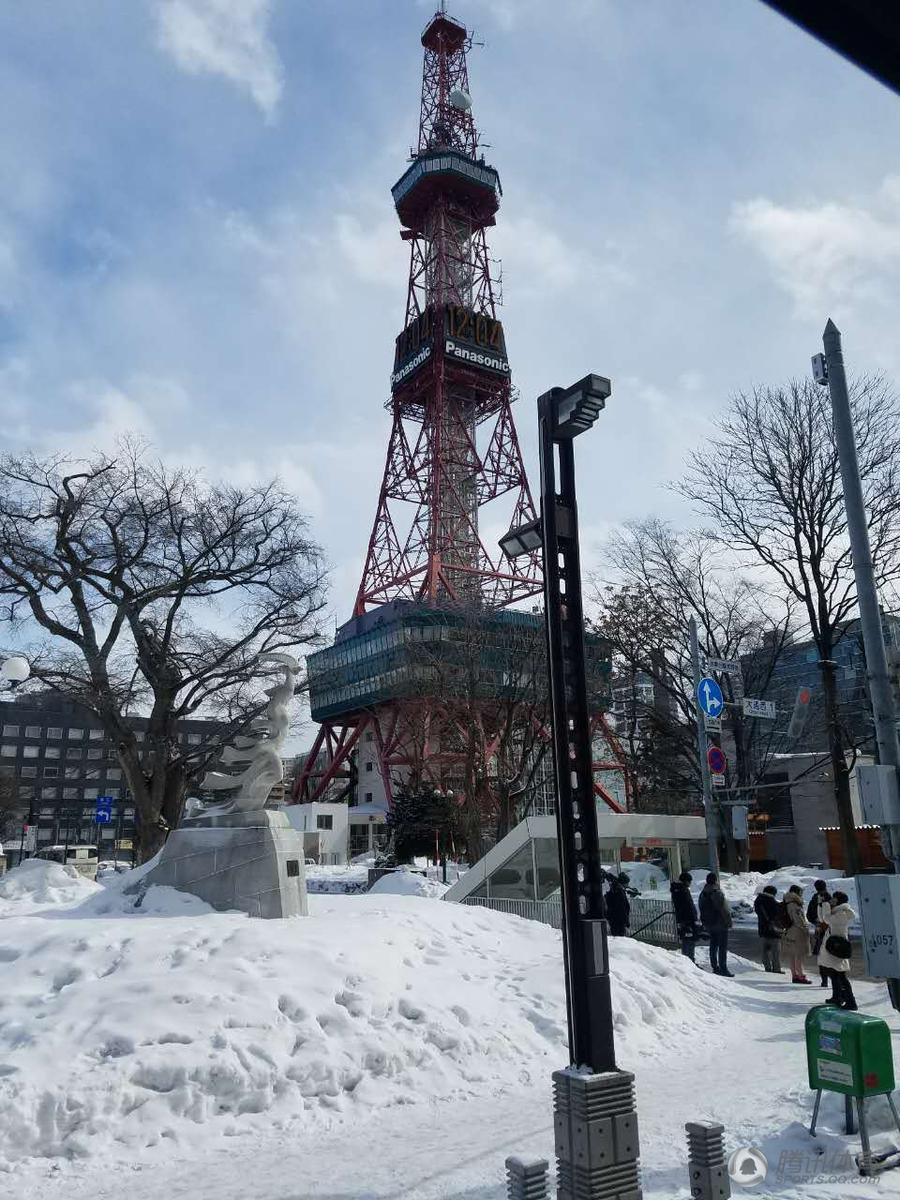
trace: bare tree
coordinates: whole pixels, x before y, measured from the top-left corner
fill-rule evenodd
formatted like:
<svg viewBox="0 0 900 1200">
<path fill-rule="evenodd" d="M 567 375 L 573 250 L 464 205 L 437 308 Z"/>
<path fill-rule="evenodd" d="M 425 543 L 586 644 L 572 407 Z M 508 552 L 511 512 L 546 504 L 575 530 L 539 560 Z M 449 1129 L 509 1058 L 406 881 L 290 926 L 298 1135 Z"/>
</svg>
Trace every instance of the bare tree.
<svg viewBox="0 0 900 1200">
<path fill-rule="evenodd" d="M 695 706 L 687 630 L 690 616 L 696 617 L 702 642 L 712 657 L 744 660 L 745 682 L 753 694 L 762 695 L 793 627 L 791 599 L 768 596 L 758 583 L 734 570 L 734 564 L 703 533 L 677 531 L 666 522 L 652 519 L 628 524 L 611 539 L 606 552 L 621 582 L 598 589 L 599 629 L 612 643 L 620 669 L 634 690 L 625 735 L 645 807 L 662 805 L 668 812 L 694 805 L 700 786 L 695 729 Z M 775 746 L 772 726 L 744 718 L 736 679 L 727 675 L 723 680 L 733 763 L 729 768 L 729 784 L 747 796 L 763 775 Z M 637 682 L 642 675 L 652 682 L 652 700 L 638 697 Z M 724 822 L 729 861 L 736 858 L 728 824 Z"/>
<path fill-rule="evenodd" d="M 136 808 L 139 861 L 151 857 L 179 818 L 187 791 L 196 787 L 226 741 L 260 712 L 267 701 L 254 680 L 260 653 L 301 647 L 319 641 L 319 616 L 325 604 L 322 558 L 292 497 L 275 483 L 247 488 L 208 484 L 199 474 L 149 460 L 140 446 L 128 443 L 115 458 L 103 453 L 86 462 L 29 456 L 0 458 L 0 591 L 7 619 L 36 640 L 29 649 L 33 676 L 48 687 L 73 698 L 95 713 L 113 742 Z M 198 748 L 183 749 L 176 737 L 179 721 L 201 715 L 220 719 L 220 734 Z M 139 744 L 128 718 L 138 712 L 149 717 L 144 741 Z"/>
<path fill-rule="evenodd" d="M 762 568 L 799 605 L 819 656 L 828 744 L 848 873 L 860 870 L 860 856 L 854 830 L 849 781 L 853 743 L 841 719 L 834 653 L 857 603 L 828 393 L 806 380 L 778 388 L 761 388 L 737 395 L 703 451 L 694 454 L 687 475 L 676 488 L 714 521 L 710 537 Z M 866 377 L 851 384 L 851 399 L 860 471 L 869 521 L 876 578 L 883 587 L 898 579 L 900 564 L 900 403 L 883 379 Z"/>
</svg>

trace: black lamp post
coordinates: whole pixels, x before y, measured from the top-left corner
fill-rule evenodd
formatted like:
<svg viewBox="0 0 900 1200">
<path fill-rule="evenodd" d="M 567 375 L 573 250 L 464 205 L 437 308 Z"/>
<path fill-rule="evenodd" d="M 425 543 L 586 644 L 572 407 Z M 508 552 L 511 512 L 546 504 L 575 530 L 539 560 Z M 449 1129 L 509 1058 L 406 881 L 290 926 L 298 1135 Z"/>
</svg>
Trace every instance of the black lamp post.
<svg viewBox="0 0 900 1200">
<path fill-rule="evenodd" d="M 541 518 L 509 532 L 499 543 L 508 558 L 543 550 L 544 598 L 561 885 L 563 943 L 570 1060 L 569 1070 L 554 1072 L 554 1103 L 560 1198 L 607 1196 L 614 1181 L 617 1194 L 639 1197 L 637 1117 L 634 1109 L 633 1076 L 616 1068 L 605 911 L 594 793 L 590 720 L 587 697 L 583 615 L 573 440 L 592 427 L 612 390 L 609 379 L 591 374 L 568 388 L 553 388 L 538 399 L 541 500 Z"/>
</svg>

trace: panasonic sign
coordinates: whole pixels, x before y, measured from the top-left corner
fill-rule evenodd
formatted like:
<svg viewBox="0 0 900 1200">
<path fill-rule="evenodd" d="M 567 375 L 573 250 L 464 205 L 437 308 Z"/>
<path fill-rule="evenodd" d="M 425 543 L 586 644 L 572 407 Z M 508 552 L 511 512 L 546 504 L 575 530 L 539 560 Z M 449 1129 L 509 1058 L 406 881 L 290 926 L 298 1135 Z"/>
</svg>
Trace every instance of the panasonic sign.
<svg viewBox="0 0 900 1200">
<path fill-rule="evenodd" d="M 445 342 L 445 355 L 460 360 L 468 364 L 485 368 L 503 374 L 510 374 L 510 367 L 508 361 L 494 354 L 462 344 L 448 337 Z"/>
<path fill-rule="evenodd" d="M 432 349 L 431 345 L 425 345 L 420 349 L 418 353 L 400 368 L 391 374 L 391 382 L 392 388 L 396 386 L 411 375 L 424 363 L 428 360 L 432 353 Z"/>
</svg>

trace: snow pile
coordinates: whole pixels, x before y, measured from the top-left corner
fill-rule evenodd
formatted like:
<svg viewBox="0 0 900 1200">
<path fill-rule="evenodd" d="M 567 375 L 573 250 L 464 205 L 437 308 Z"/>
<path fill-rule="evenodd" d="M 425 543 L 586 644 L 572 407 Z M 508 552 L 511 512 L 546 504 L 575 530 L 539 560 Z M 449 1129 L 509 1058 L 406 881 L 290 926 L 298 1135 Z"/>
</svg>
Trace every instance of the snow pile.
<svg viewBox="0 0 900 1200">
<path fill-rule="evenodd" d="M 26 910 L 51 905 L 72 903 L 85 898 L 102 890 L 100 886 L 79 873 L 73 866 L 33 858 L 26 860 L 0 878 L 0 916 L 13 912 L 20 914 Z"/>
<path fill-rule="evenodd" d="M 655 865 L 647 862 L 622 862 L 620 871 L 628 875 L 630 885 L 642 892 L 661 892 L 668 894 L 669 882 L 665 872 Z"/>
<path fill-rule="evenodd" d="M 830 891 L 840 890 L 847 894 L 851 906 L 858 914 L 858 902 L 855 878 L 844 878 L 841 871 L 833 869 L 814 870 L 807 866 L 787 866 L 765 873 L 751 871 L 746 873 L 732 875 L 724 872 L 720 873 L 720 884 L 736 916 L 752 917 L 753 902 L 765 886 L 776 886 L 778 898 L 782 899 L 789 887 L 798 883 L 803 889 L 804 907 L 813 895 L 815 880 L 826 879 Z M 705 882 L 707 871 L 701 868 L 691 868 L 693 893 L 696 899 Z"/>
<path fill-rule="evenodd" d="M 420 873 L 399 868 L 381 877 L 370 890 L 373 895 L 393 895 L 416 896 L 431 898 L 441 898 L 449 888 L 438 880 L 430 879 Z"/>
<path fill-rule="evenodd" d="M 407 896 L 313 897 L 311 918 L 271 922 L 198 910 L 199 901 L 164 888 L 149 888 L 139 908 L 113 884 L 80 902 L 0 922 L 3 991 L 0 1006 L 0 1165 L 36 1156 L 94 1157 L 100 1162 L 131 1161 L 161 1141 L 198 1151 L 213 1137 L 264 1130 L 302 1130 L 398 1105 L 508 1093 L 524 1086 L 546 1086 L 548 1073 L 566 1058 L 559 934 L 545 926 L 484 910 Z M 696 969 L 678 955 L 618 940 L 612 948 L 619 1055 L 624 1066 L 657 1054 L 691 1030 L 708 1032 L 725 1024 L 734 1001 L 726 980 L 697 989 Z"/>
</svg>

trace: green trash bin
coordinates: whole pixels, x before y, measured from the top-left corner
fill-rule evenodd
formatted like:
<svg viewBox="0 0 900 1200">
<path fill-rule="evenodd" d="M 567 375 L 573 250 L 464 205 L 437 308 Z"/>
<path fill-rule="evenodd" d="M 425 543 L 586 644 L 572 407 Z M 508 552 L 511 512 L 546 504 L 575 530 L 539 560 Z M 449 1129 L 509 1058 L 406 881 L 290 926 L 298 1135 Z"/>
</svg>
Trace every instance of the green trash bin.
<svg viewBox="0 0 900 1200">
<path fill-rule="evenodd" d="M 816 1091 L 827 1090 L 858 1098 L 891 1093 L 895 1087 L 890 1029 L 882 1019 L 859 1012 L 848 1012 L 829 1005 L 810 1009 L 805 1022 L 809 1086 Z"/>
<path fill-rule="evenodd" d="M 900 1121 L 892 1095 L 895 1082 L 890 1029 L 884 1020 L 864 1013 L 844 1011 L 832 1005 L 812 1008 L 806 1015 L 805 1028 L 809 1086 L 817 1092 L 809 1133 L 814 1135 L 823 1090 L 845 1095 L 847 1120 L 846 1133 L 852 1133 L 851 1102 L 856 1101 L 862 1150 L 859 1162 L 861 1172 L 866 1175 L 874 1173 L 865 1115 L 865 1098 L 885 1094 L 899 1131 Z"/>
</svg>

